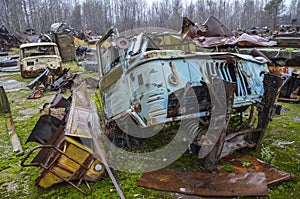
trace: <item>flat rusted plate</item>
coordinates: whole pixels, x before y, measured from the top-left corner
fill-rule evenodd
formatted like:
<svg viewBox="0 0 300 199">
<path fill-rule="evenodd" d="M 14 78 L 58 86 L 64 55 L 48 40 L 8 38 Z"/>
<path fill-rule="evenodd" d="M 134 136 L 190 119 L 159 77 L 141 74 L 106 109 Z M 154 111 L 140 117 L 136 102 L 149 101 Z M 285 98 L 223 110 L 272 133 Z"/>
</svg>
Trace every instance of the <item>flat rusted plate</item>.
<svg viewBox="0 0 300 199">
<path fill-rule="evenodd" d="M 270 185 L 277 184 L 282 182 L 291 180 L 294 178 L 294 174 L 284 172 L 277 169 L 276 168 L 269 165 L 253 156 L 246 154 L 234 154 L 222 159 L 224 160 L 220 166 L 219 164 L 218 169 L 220 171 L 222 171 L 222 169 L 226 164 L 230 164 L 233 168 L 235 173 L 242 173 L 257 172 L 261 172 L 265 173 L 267 181 L 267 184 Z M 244 167 L 243 165 L 244 162 Z M 247 164 L 248 166 L 245 165 Z"/>
<path fill-rule="evenodd" d="M 65 122 L 51 115 L 42 115 L 39 119 L 35 125 L 35 126 L 27 140 L 26 143 L 31 142 L 36 142 L 44 145 L 45 144 L 46 144 L 48 140 L 55 132 L 59 127 L 60 126 L 64 126 L 65 124 Z"/>
<path fill-rule="evenodd" d="M 138 185 L 159 190 L 170 191 L 178 192 L 186 194 L 198 195 L 207 196 L 261 196 L 268 195 L 267 183 L 266 181 L 265 174 L 261 172 L 257 173 L 216 173 L 214 174 L 198 172 L 190 172 L 174 171 L 163 169 L 157 171 L 145 173 L 142 176 L 138 181 Z"/>
</svg>

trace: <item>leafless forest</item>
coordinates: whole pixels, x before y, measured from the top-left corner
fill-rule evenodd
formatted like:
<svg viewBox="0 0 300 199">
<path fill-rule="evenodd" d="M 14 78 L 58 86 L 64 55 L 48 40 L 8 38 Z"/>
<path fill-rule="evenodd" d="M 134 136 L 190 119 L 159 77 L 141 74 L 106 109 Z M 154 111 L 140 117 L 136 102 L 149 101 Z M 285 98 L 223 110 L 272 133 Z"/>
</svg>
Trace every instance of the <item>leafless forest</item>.
<svg viewBox="0 0 300 199">
<path fill-rule="evenodd" d="M 300 25 L 300 0 L 192 0 L 155 0 L 152 4 L 147 2 L 147 0 L 50 0 L 0 0 L 0 25 L 4 25 L 10 32 L 17 31 L 23 31 L 28 28 L 32 28 L 37 32 L 44 33 L 48 32 L 51 24 L 57 22 L 65 22 L 75 29 L 80 30 L 86 28 L 90 28 L 95 32 L 100 34 L 106 31 L 110 26 L 117 26 L 120 31 L 130 28 L 153 26 L 168 28 L 178 30 L 181 26 L 182 16 L 186 16 L 193 21 L 200 23 L 205 21 L 210 15 L 214 15 L 232 29 L 268 26 L 273 28 L 281 24 L 291 24 Z"/>
</svg>

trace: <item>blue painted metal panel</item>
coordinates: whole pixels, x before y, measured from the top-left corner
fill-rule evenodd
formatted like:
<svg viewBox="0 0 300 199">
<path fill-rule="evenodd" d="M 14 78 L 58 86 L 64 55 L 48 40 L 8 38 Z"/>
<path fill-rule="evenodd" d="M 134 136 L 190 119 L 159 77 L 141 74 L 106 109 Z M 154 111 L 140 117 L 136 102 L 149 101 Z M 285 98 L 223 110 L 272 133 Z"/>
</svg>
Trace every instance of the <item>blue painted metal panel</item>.
<svg viewBox="0 0 300 199">
<path fill-rule="evenodd" d="M 260 101 L 264 92 L 263 85 L 263 76 L 259 75 L 263 71 L 269 71 L 265 63 L 250 56 L 230 53 L 200 53 L 196 52 L 187 54 L 183 51 L 177 50 L 162 50 L 154 49 L 149 51 L 148 46 L 151 39 L 144 34 L 140 34 L 132 39 L 130 47 L 127 49 L 127 53 L 119 50 L 119 54 L 120 58 L 114 64 L 119 64 L 124 65 L 123 74 L 117 82 L 112 84 L 109 88 L 102 92 L 105 103 L 105 113 L 107 118 L 114 118 L 121 114 L 130 114 L 139 121 L 143 121 L 143 125 L 151 125 L 165 122 L 170 120 L 167 117 L 169 95 L 184 89 L 188 83 L 193 87 L 203 86 L 203 83 L 211 83 L 212 78 L 217 76 L 224 80 L 231 82 L 236 82 L 237 88 L 235 95 L 233 107 L 236 108 L 253 104 Z M 105 59 L 98 59 L 108 61 L 103 66 L 102 71 L 110 70 L 115 66 L 108 62 L 117 56 L 114 53 L 118 51 L 112 49 L 112 45 L 106 43 L 105 50 L 113 50 L 113 53 L 106 52 Z M 141 110 L 138 114 L 135 110 L 135 106 L 141 106 Z"/>
</svg>

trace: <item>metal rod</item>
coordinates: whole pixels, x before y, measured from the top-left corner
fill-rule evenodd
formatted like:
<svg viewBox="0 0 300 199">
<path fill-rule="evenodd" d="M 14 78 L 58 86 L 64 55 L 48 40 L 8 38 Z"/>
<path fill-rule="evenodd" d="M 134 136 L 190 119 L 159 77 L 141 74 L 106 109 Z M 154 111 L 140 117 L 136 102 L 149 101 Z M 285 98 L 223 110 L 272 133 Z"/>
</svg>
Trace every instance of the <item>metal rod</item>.
<svg viewBox="0 0 300 199">
<path fill-rule="evenodd" d="M 121 199 L 125 199 L 125 197 L 112 172 L 109 167 L 109 166 L 101 149 L 96 139 L 96 136 L 93 130 L 90 122 L 88 122 L 88 127 L 92 136 L 92 138 L 97 150 L 104 165 L 113 183 Z M 101 129 L 98 130 L 102 133 Z"/>
<path fill-rule="evenodd" d="M 4 89 L 2 85 L 0 88 L 0 113 L 3 113 L 6 121 L 6 125 L 10 139 L 13 149 L 14 152 L 16 152 L 16 155 L 23 155 L 23 151 L 22 146 L 19 139 L 17 134 L 15 128 L 12 117 L 10 107 L 10 105 Z"/>
</svg>

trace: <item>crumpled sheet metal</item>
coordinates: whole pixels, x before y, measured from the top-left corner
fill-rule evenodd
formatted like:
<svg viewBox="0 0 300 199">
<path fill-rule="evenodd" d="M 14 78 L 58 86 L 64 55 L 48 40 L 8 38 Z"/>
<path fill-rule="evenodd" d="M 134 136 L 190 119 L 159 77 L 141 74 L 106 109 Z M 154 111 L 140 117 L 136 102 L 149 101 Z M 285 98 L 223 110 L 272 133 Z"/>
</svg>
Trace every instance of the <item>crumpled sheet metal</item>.
<svg viewBox="0 0 300 199">
<path fill-rule="evenodd" d="M 219 46 L 228 45 L 235 41 L 237 39 L 233 36 L 231 37 L 200 37 L 194 38 L 193 41 L 197 46 L 204 47 L 212 47 Z"/>
<path fill-rule="evenodd" d="M 210 16 L 206 21 L 206 22 L 198 26 L 186 17 L 183 18 L 182 33 L 184 36 L 187 35 L 192 38 L 194 43 L 198 46 L 203 47 L 209 47 L 229 45 L 250 46 L 272 46 L 277 45 L 277 41 L 269 41 L 268 39 L 261 37 L 257 35 L 250 35 L 244 32 L 240 37 L 236 38 L 231 30 L 227 27 L 214 16 Z"/>
<path fill-rule="evenodd" d="M 39 38 L 39 35 L 28 35 L 22 32 L 19 32 L 17 31 L 13 33 L 13 36 L 21 43 L 30 43 L 37 42 Z"/>
<path fill-rule="evenodd" d="M 277 45 L 277 42 L 275 41 L 270 41 L 264 38 L 257 35 L 250 35 L 246 33 L 243 33 L 241 36 L 231 43 L 229 44 L 233 45 L 237 44 L 241 46 L 273 46 Z"/>
<path fill-rule="evenodd" d="M 266 182 L 265 174 L 261 172 L 257 173 L 214 173 L 214 174 L 198 172 L 190 172 L 172 171 L 163 169 L 157 171 L 145 173 L 141 177 L 138 182 L 138 185 L 159 190 L 172 191 L 187 194 L 207 196 L 263 196 L 268 195 L 267 183 Z"/>
<path fill-rule="evenodd" d="M 220 36 L 229 37 L 234 35 L 231 30 L 227 27 L 215 17 L 214 16 L 210 16 L 204 23 L 203 25 L 206 26 L 208 30 L 206 32 L 202 33 L 201 34 L 201 35 L 209 37 L 213 37 Z"/>
<path fill-rule="evenodd" d="M 190 36 L 189 37 L 193 38 L 201 36 L 210 37 L 229 37 L 234 36 L 233 32 L 215 17 L 214 16 L 210 16 L 204 23 L 199 25 L 199 26 L 194 23 L 189 19 L 185 17 L 183 17 L 182 30 L 182 34 L 187 34 Z"/>
<path fill-rule="evenodd" d="M 90 131 L 88 125 L 89 122 L 93 124 L 93 128 L 100 128 L 99 123 L 94 122 L 99 119 L 96 105 L 88 98 L 87 88 L 85 83 L 82 83 L 78 88 L 73 91 L 71 101 L 70 97 L 66 100 L 61 94 L 57 94 L 52 102 L 50 107 L 60 108 L 64 108 L 66 112 L 62 113 L 63 119 L 53 116 L 53 109 L 49 110 L 49 115 L 42 115 L 34 128 L 27 141 L 34 141 L 43 145 L 35 147 L 25 156 L 21 163 L 22 166 L 39 166 L 41 169 L 35 184 L 39 187 L 45 189 L 62 182 L 66 182 L 81 192 L 85 194 L 91 193 L 91 189 L 87 182 L 88 181 L 96 182 L 101 179 L 105 171 L 104 165 L 94 154 L 92 148 Z M 27 162 L 35 151 L 39 151 L 30 163 Z M 80 185 L 81 185 L 84 180 L 88 189 L 82 189 Z M 67 114 L 67 121 L 64 116 Z M 77 184 L 73 182 L 77 180 Z"/>
</svg>

